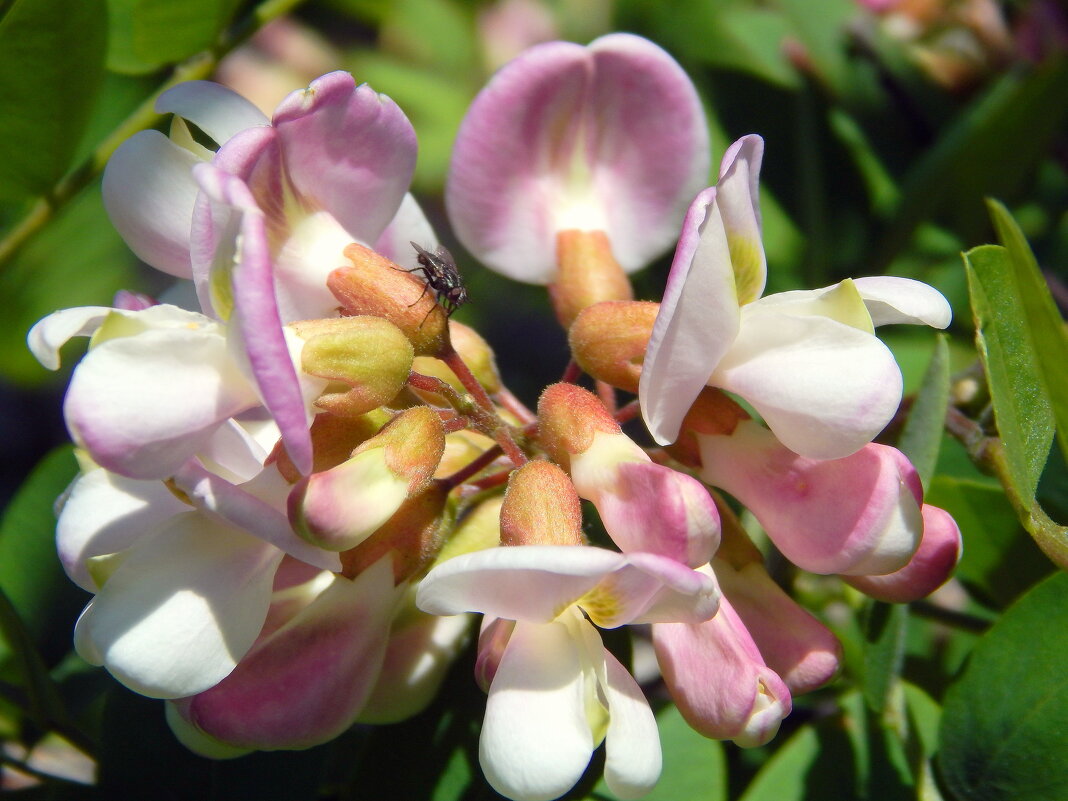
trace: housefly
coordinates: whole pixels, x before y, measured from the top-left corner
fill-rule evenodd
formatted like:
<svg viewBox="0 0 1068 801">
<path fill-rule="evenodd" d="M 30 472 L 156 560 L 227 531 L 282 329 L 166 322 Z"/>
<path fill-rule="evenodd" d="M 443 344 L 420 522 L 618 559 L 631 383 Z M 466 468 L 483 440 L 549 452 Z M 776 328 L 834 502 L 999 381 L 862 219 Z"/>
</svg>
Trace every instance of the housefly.
<svg viewBox="0 0 1068 801">
<path fill-rule="evenodd" d="M 421 271 L 425 281 L 423 292 L 413 305 L 421 300 L 428 290 L 433 290 L 436 299 L 449 317 L 458 308 L 469 300 L 466 288 L 451 254 L 444 246 L 439 245 L 434 253 L 430 252 L 414 242 L 409 242 L 417 252 L 418 266 L 409 270 L 402 270 L 409 273 Z"/>
</svg>

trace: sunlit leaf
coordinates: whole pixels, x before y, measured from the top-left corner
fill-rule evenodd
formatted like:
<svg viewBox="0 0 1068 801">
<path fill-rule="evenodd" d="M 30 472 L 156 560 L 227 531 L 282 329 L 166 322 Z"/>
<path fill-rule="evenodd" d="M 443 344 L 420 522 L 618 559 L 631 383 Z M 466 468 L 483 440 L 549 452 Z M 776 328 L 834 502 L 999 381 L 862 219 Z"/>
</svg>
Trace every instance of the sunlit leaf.
<svg viewBox="0 0 1068 801">
<path fill-rule="evenodd" d="M 1068 615 L 1068 576 L 1057 574 L 1039 585 L 1013 605 L 977 645 L 962 676 L 947 693 L 943 713 L 939 762 L 945 783 L 959 801 L 1047 801 L 1068 796 L 1068 763 L 1063 759 L 1068 746 L 1068 676 L 1063 669 L 1068 657 L 1068 629 L 1062 624 Z"/>
<path fill-rule="evenodd" d="M 46 195 L 58 179 L 67 172 L 94 103 L 103 76 L 106 41 L 106 14 L 103 0 L 15 0 L 0 19 L 0 96 L 4 100 L 0 121 L 0 202 Z"/>
<path fill-rule="evenodd" d="M 184 0 L 177 2 L 170 0 L 107 0 L 109 23 L 108 67 L 116 72 L 139 74 L 155 71 L 164 65 L 178 62 L 212 45 L 220 32 L 230 20 L 237 3 L 232 0 Z"/>
</svg>

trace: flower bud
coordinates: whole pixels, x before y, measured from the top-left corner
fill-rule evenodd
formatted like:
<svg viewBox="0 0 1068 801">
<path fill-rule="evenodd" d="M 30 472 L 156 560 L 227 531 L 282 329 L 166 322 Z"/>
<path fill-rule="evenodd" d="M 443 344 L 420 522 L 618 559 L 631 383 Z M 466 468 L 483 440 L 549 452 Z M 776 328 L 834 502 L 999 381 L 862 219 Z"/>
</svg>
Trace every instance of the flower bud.
<svg viewBox="0 0 1068 801">
<path fill-rule="evenodd" d="M 336 391 L 329 386 L 316 402 L 317 407 L 339 416 L 356 417 L 377 408 L 393 399 L 407 383 L 414 355 L 411 343 L 395 325 L 380 317 L 360 316 L 306 321 L 292 326 L 305 342 L 301 351 L 302 370 L 306 373 L 344 385 L 349 389 Z"/>
<path fill-rule="evenodd" d="M 562 469 L 548 461 L 529 461 L 511 474 L 501 511 L 501 544 L 506 545 L 577 545 L 583 543 L 581 503 L 574 486 Z"/>
<path fill-rule="evenodd" d="M 688 724 L 706 737 L 732 740 L 742 748 L 765 744 L 776 734 L 782 719 L 792 710 L 792 699 L 788 688 L 779 676 L 765 664 L 748 630 L 727 598 L 722 598 L 715 618 L 699 624 L 672 623 L 658 624 L 653 627 L 653 641 L 664 678 L 670 693 Z"/>
<path fill-rule="evenodd" d="M 501 544 L 501 533 L 500 524 L 503 499 L 502 495 L 494 495 L 481 502 L 462 517 L 437 556 L 436 563 L 440 563 L 459 555 L 473 551 L 496 547 Z"/>
<path fill-rule="evenodd" d="M 487 393 L 493 394 L 500 390 L 501 384 L 493 351 L 482 337 L 470 327 L 450 320 L 449 327 L 452 344 L 459 356 L 468 367 Z M 448 383 L 453 389 L 462 394 L 468 391 L 449 367 L 442 360 L 428 356 L 420 356 L 415 359 L 412 369 L 416 372 L 436 377 Z M 439 397 L 428 391 L 419 390 L 417 394 L 421 396 L 432 396 L 432 402 L 440 402 Z"/>
<path fill-rule="evenodd" d="M 465 429 L 446 435 L 445 440 L 445 450 L 441 461 L 435 473 L 435 478 L 445 478 L 455 473 L 465 467 L 495 445 L 494 441 L 485 435 L 474 431 Z M 504 468 L 504 463 L 511 464 L 506 457 L 501 457 L 501 462 L 494 462 L 490 469 Z"/>
<path fill-rule="evenodd" d="M 633 292 L 629 279 L 612 254 L 611 245 L 605 232 L 599 230 L 587 231 L 572 229 L 556 232 L 557 273 L 549 287 L 550 297 L 560 324 L 567 330 L 582 310 L 597 303 L 608 301 L 629 301 L 633 299 Z"/>
<path fill-rule="evenodd" d="M 538 402 L 539 439 L 542 446 L 554 461 L 566 469 L 570 467 L 570 455 L 584 453 L 591 446 L 595 433 L 620 434 L 621 428 L 597 397 L 581 387 L 566 383 L 558 383 L 547 388 L 542 394 Z"/>
<path fill-rule="evenodd" d="M 925 504 L 921 508 L 923 520 L 923 533 L 919 547 L 908 563 L 896 572 L 885 575 L 861 576 L 844 576 L 845 581 L 855 588 L 877 600 L 894 603 L 908 603 L 925 597 L 933 592 L 947 580 L 960 558 L 962 550 L 962 542 L 959 528 L 950 514 L 941 508 Z"/>
<path fill-rule="evenodd" d="M 703 480 L 730 492 L 752 511 L 780 551 L 793 563 L 811 572 L 825 574 L 869 575 L 890 573 L 902 567 L 917 549 L 922 531 L 918 482 L 913 468 L 896 449 L 873 443 L 841 459 L 817 460 L 800 456 L 784 447 L 771 432 L 752 420 L 739 423 L 731 435 L 699 435 Z"/>
<path fill-rule="evenodd" d="M 575 360 L 584 371 L 596 379 L 628 392 L 637 393 L 642 364 L 654 322 L 659 309 L 659 304 L 650 302 L 622 301 L 611 301 L 591 305 L 580 312 L 569 329 L 569 344 Z"/>
<path fill-rule="evenodd" d="M 444 434 L 440 420 L 430 408 L 422 406 L 407 410 L 399 415 L 378 434 L 357 447 L 351 458 L 334 468 L 309 476 L 296 484 L 289 498 L 289 516 L 295 530 L 310 542 L 328 550 L 344 551 L 358 545 L 389 519 L 407 499 L 427 484 L 440 460 L 444 447 Z"/>
<path fill-rule="evenodd" d="M 336 416 L 328 413 L 316 415 L 310 429 L 314 457 L 313 472 L 320 473 L 344 463 L 357 447 L 378 433 L 391 417 L 384 410 L 376 410 L 355 418 Z M 276 463 L 279 471 L 289 483 L 295 483 L 303 476 L 294 466 L 281 442 L 275 446 L 266 463 Z"/>
<path fill-rule="evenodd" d="M 432 482 L 420 492 L 409 497 L 392 516 L 369 537 L 358 546 L 341 554 L 342 574 L 350 576 L 358 575 L 387 554 L 392 554 L 395 582 L 400 583 L 425 572 L 441 550 L 445 508 L 448 497 L 448 487 L 437 482 Z"/>
<path fill-rule="evenodd" d="M 750 419 L 750 415 L 741 406 L 722 391 L 713 387 L 705 387 L 701 391 L 684 418 L 678 438 L 675 442 L 665 448 L 672 457 L 686 466 L 697 469 L 701 468 L 701 455 L 698 435 L 731 435 L 740 422 Z"/>
<path fill-rule="evenodd" d="M 424 281 L 368 248 L 354 243 L 345 248 L 345 255 L 353 266 L 335 269 L 327 279 L 327 285 L 342 306 L 343 315 L 368 315 L 385 318 L 398 327 L 410 341 L 417 355 L 436 355 L 449 351 L 449 331 L 447 314 L 437 303 L 435 292 Z"/>
</svg>

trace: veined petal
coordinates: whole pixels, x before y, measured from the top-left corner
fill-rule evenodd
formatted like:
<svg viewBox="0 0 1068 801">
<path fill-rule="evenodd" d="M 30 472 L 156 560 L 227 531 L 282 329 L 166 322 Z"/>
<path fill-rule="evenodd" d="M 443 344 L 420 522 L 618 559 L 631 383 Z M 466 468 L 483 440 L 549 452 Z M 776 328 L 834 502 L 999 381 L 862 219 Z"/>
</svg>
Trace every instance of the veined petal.
<svg viewBox="0 0 1068 801">
<path fill-rule="evenodd" d="M 88 450 L 97 464 L 133 478 L 166 478 L 204 443 L 225 419 L 256 403 L 255 391 L 234 364 L 219 333 L 209 328 L 148 329 L 135 335 L 110 338 L 94 346 L 75 370 L 64 404 L 65 419 L 74 439 Z"/>
<path fill-rule="evenodd" d="M 463 554 L 438 565 L 423 579 L 416 598 L 419 608 L 432 614 L 447 615 L 468 611 L 479 612 L 513 620 L 546 623 L 553 620 L 565 609 L 588 592 L 608 574 L 626 563 L 626 556 L 607 550 L 584 546 L 523 546 L 494 548 Z"/>
<path fill-rule="evenodd" d="M 297 470 L 303 473 L 309 472 L 313 464 L 307 414 L 301 388 L 281 324 L 275 294 L 267 232 L 263 213 L 256 204 L 247 186 L 242 180 L 211 165 L 200 165 L 195 173 L 205 192 L 216 202 L 233 207 L 240 215 L 240 231 L 232 281 L 234 316 L 232 321 L 241 335 L 249 363 L 265 405 L 275 418 L 288 454 Z"/>
<path fill-rule="evenodd" d="M 638 393 L 644 419 L 654 439 L 661 444 L 668 444 L 677 438 L 683 418 L 738 334 L 740 313 L 724 221 L 717 205 L 717 190 L 711 187 L 698 195 L 687 212 L 659 312 L 655 321 L 642 368 Z"/>
<path fill-rule="evenodd" d="M 734 142 L 724 155 L 717 185 L 717 203 L 721 213 L 729 247 L 738 301 L 742 305 L 755 301 L 762 294 L 766 281 L 766 261 L 761 239 L 761 218 L 758 200 L 759 173 L 763 154 L 763 140 L 757 135 L 748 135 Z"/>
<path fill-rule="evenodd" d="M 548 801 L 562 795 L 578 781 L 589 762 L 594 744 L 586 713 L 586 680 L 577 651 L 578 646 L 566 626 L 558 623 L 541 624 L 517 623 L 490 688 L 479 748 L 480 763 L 487 780 L 495 790 L 516 801 Z"/>
<path fill-rule="evenodd" d="M 200 161 L 197 156 L 174 143 L 158 131 L 141 131 L 122 144 L 107 163 L 102 182 L 103 200 L 109 217 L 122 237 L 138 257 L 158 269 L 181 278 L 191 278 L 190 245 L 190 228 L 197 186 L 190 171 Z"/>
<path fill-rule="evenodd" d="M 709 380 L 709 384 L 737 393 L 754 407 L 783 444 L 798 454 L 818 459 L 832 459 L 850 455 L 875 437 L 891 419 L 900 401 L 902 386 L 901 373 L 891 352 L 873 335 L 825 317 L 784 314 L 768 309 L 743 315 L 739 335 Z"/>
<path fill-rule="evenodd" d="M 173 516 L 149 539 L 137 544 L 97 595 L 80 624 L 110 672 L 126 686 L 143 695 L 160 698 L 174 698 L 198 693 L 216 684 L 229 673 L 254 642 L 267 615 L 274 573 L 283 552 L 246 534 L 194 512 Z"/>
<path fill-rule="evenodd" d="M 126 478 L 98 466 L 75 479 L 62 505 L 57 522 L 56 537 L 60 560 L 68 576 L 83 589 L 94 593 L 99 589 L 87 568 L 87 559 L 124 550 L 151 531 L 154 526 L 172 516 L 190 510 L 160 481 L 142 481 Z"/>
<path fill-rule="evenodd" d="M 210 81 L 196 80 L 180 83 L 160 95 L 155 104 L 156 111 L 161 114 L 172 113 L 191 121 L 221 146 L 240 131 L 255 126 L 268 124 L 267 118 L 251 102 L 229 88 Z"/>
<path fill-rule="evenodd" d="M 282 150 L 286 172 L 294 189 L 310 206 L 330 213 L 352 237 L 366 243 L 377 240 L 398 209 L 410 183 L 416 160 L 416 136 L 410 122 L 396 104 L 386 96 L 377 94 L 366 84 L 357 87 L 352 76 L 345 72 L 333 72 L 313 81 L 308 89 L 292 93 L 278 106 L 273 119 Z"/>
<path fill-rule="evenodd" d="M 40 363 L 49 370 L 56 370 L 60 367 L 59 351 L 67 341 L 76 336 L 90 336 L 113 310 L 108 307 L 90 306 L 64 309 L 53 313 L 37 322 L 29 331 L 27 339 L 28 347 Z"/>
<path fill-rule="evenodd" d="M 952 319 L 952 310 L 946 298 L 937 290 L 922 282 L 907 278 L 888 276 L 873 276 L 854 279 L 854 283 L 864 300 L 876 326 L 899 323 L 926 325 L 941 329 L 947 328 Z"/>
<path fill-rule="evenodd" d="M 632 676 L 611 653 L 605 650 L 606 681 L 603 687 L 606 697 L 610 715 L 606 739 L 605 780 L 610 790 L 621 800 L 636 799 L 648 793 L 656 783 L 662 767 L 662 756 L 656 720 L 642 691 Z"/>
<path fill-rule="evenodd" d="M 462 124 L 455 146 L 446 193 L 449 215 L 460 241 L 486 264 L 506 276 L 532 283 L 547 283 L 554 278 L 557 230 L 605 230 L 617 261 L 628 273 L 640 268 L 670 245 L 683 208 L 704 182 L 708 168 L 708 137 L 700 104 L 692 85 L 675 60 L 651 42 L 629 34 L 614 34 L 597 39 L 587 47 L 557 41 L 535 46 L 501 69 L 476 98 Z"/>
</svg>

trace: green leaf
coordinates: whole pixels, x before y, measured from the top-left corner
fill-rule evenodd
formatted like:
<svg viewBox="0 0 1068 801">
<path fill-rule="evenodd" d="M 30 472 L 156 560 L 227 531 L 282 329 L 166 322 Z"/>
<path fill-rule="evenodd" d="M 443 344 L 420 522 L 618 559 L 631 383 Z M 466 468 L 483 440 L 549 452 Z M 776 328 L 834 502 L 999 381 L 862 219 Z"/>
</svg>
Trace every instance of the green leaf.
<svg viewBox="0 0 1068 801">
<path fill-rule="evenodd" d="M 944 476 L 936 476 L 926 496 L 927 501 L 950 512 L 961 530 L 964 545 L 962 558 L 954 574 L 978 600 L 995 608 L 1005 608 L 1028 588 L 1049 573 L 1052 567 L 1018 523 L 1015 513 L 1001 488 L 992 482 Z"/>
<path fill-rule="evenodd" d="M 1023 596 L 978 643 L 962 676 L 947 692 L 940 733 L 942 748 L 938 759 L 945 784 L 960 801 L 1044 801 L 1068 797 L 1068 762 L 1063 758 L 1068 749 L 1068 675 L 1063 668 L 1068 660 L 1068 629 L 1062 623 L 1068 616 L 1068 576 L 1056 574 Z"/>
<path fill-rule="evenodd" d="M 675 705 L 669 704 L 656 715 L 664 758 L 660 780 L 652 792 L 642 797 L 646 801 L 726 801 L 728 795 L 725 752 L 722 743 L 706 738 L 694 731 L 685 721 Z M 603 777 L 588 798 L 592 801 L 617 798 L 608 789 Z"/>
<path fill-rule="evenodd" d="M 109 44 L 106 63 L 112 71 L 129 74 L 141 74 L 154 71 L 167 64 L 176 63 L 211 46 L 223 28 L 230 22 L 237 5 L 233 0 L 181 0 L 107 0 L 109 23 Z"/>
<path fill-rule="evenodd" d="M 1027 317 L 1027 309 L 1014 275 L 1008 250 L 999 246 L 982 246 L 966 252 L 963 257 L 969 280 L 969 289 L 976 326 L 976 344 L 988 379 L 999 434 L 1004 443 L 1013 488 L 1024 501 L 1033 500 L 1039 478 L 1047 459 L 1054 429 L 1054 420 L 1042 378 Z"/>
<path fill-rule="evenodd" d="M 68 169 L 92 109 L 103 76 L 106 41 L 106 16 L 103 0 L 15 0 L 0 19 L 0 98 L 4 98 L 0 123 L 0 202 L 45 196 Z"/>
<path fill-rule="evenodd" d="M 0 376 L 17 383 L 36 384 L 55 380 L 54 374 L 41 367 L 26 346 L 26 335 L 30 327 L 44 316 L 60 308 L 95 304 L 110 305 L 115 292 L 120 288 L 142 289 L 144 278 L 134 272 L 135 259 L 109 221 L 104 208 L 97 181 L 60 210 L 57 217 L 0 271 L 0 297 L 5 298 L 5 325 L 0 328 L 0 350 L 5 356 L 0 362 Z"/>
<path fill-rule="evenodd" d="M 987 204 L 1000 242 L 1007 251 L 1012 281 L 1018 293 L 1037 370 L 1052 408 L 1062 452 L 1068 461 L 1068 329 L 1054 302 L 1034 255 L 1019 226 L 1004 206 L 996 200 L 988 199 Z"/>
<path fill-rule="evenodd" d="M 893 689 L 900 674 L 903 661 L 908 618 L 908 606 L 901 604 L 893 604 L 871 601 L 864 617 L 864 697 L 870 708 L 880 714 L 885 712 Z"/>
<path fill-rule="evenodd" d="M 929 487 L 938 460 L 949 397 L 950 384 L 949 351 L 946 336 L 940 333 L 936 338 L 936 344 L 920 389 L 916 397 L 897 445 L 915 466 L 925 488 Z"/>
<path fill-rule="evenodd" d="M 0 523 L 0 585 L 24 622 L 31 637 L 40 645 L 58 642 L 69 643 L 71 634 L 69 628 L 85 595 L 73 585 L 61 570 L 55 548 L 55 503 L 78 472 L 70 445 L 53 451 L 40 462 L 9 504 Z M 6 655 L 0 647 L 0 664 Z M 60 654 L 68 649 L 65 644 Z"/>
<path fill-rule="evenodd" d="M 42 732 L 50 730 L 50 721 L 66 720 L 66 713 L 60 695 L 16 609 L 4 591 L 0 588 L 0 632 L 10 651 L 9 663 L 13 666 L 17 685 L 26 692 L 26 706 L 25 711 Z"/>
</svg>

